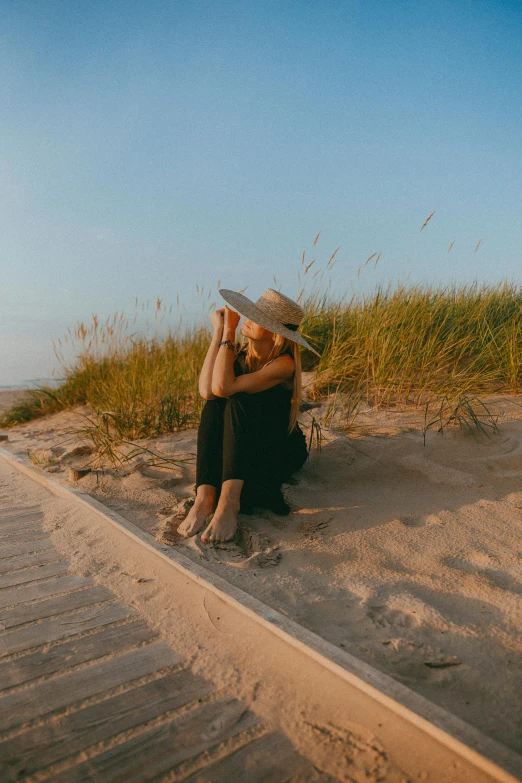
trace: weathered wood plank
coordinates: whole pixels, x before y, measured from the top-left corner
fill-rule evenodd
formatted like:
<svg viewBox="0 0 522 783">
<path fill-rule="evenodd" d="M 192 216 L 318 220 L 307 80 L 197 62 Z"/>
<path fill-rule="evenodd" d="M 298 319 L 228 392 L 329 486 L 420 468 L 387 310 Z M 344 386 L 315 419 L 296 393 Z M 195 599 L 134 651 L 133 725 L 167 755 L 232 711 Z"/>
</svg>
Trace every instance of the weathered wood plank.
<svg viewBox="0 0 522 783">
<path fill-rule="evenodd" d="M 64 595 L 50 598 L 7 610 L 0 610 L 0 620 L 4 625 L 6 629 L 21 625 L 35 620 L 47 618 L 104 601 L 115 600 L 114 594 L 104 586 L 98 585 Z"/>
<path fill-rule="evenodd" d="M 47 564 L 40 567 L 34 567 L 8 573 L 0 576 L 0 588 L 9 587 L 22 584 L 44 578 L 61 574 L 66 574 L 69 569 L 69 563 L 64 561 Z"/>
<path fill-rule="evenodd" d="M 29 513 L 41 510 L 40 504 L 31 505 L 31 506 L 16 504 L 18 505 L 6 504 L 0 504 L 0 519 L 4 517 L 5 515 L 21 513 Z"/>
<path fill-rule="evenodd" d="M 6 558 L 28 553 L 43 551 L 55 547 L 50 537 L 33 541 L 17 542 L 13 544 L 0 544 L 0 558 Z"/>
<path fill-rule="evenodd" d="M 20 555 L 3 559 L 0 559 L 0 574 L 9 573 L 13 571 L 17 571 L 34 566 L 39 566 L 46 563 L 57 562 L 63 557 L 54 547 L 40 552 Z"/>
<path fill-rule="evenodd" d="M 8 768 L 16 780 L 16 775 L 28 775 L 51 765 L 64 758 L 72 756 L 98 743 L 106 743 L 117 734 L 131 730 L 160 716 L 208 696 L 215 689 L 212 684 L 200 677 L 194 676 L 187 670 L 170 673 L 163 677 L 88 707 L 64 716 L 60 719 L 50 721 L 0 743 L 0 775 Z"/>
<path fill-rule="evenodd" d="M 4 523 L 0 522 L 0 546 L 3 546 L 10 536 L 16 533 L 23 532 L 38 531 L 44 533 L 48 537 L 50 537 L 49 532 L 44 530 L 41 522 L 35 521 L 22 522 L 16 522 Z"/>
<path fill-rule="evenodd" d="M 0 691 L 44 676 L 48 676 L 58 673 L 65 673 L 67 669 L 112 653 L 117 654 L 136 646 L 145 644 L 157 639 L 158 634 L 152 631 L 145 620 L 142 619 L 116 626 L 103 626 L 90 635 L 79 638 L 60 640 L 51 645 L 13 660 L 0 661 Z"/>
<path fill-rule="evenodd" d="M 33 525 L 26 528 L 18 529 L 0 535 L 0 546 L 15 543 L 19 541 L 34 541 L 44 539 L 49 539 L 49 533 L 41 528 L 41 526 L 35 526 Z"/>
<path fill-rule="evenodd" d="M 16 691 L 0 698 L 0 731 L 11 729 L 35 718 L 43 716 L 74 704 L 81 706 L 81 702 L 87 698 L 104 693 L 119 685 L 129 683 L 141 677 L 181 663 L 182 658 L 172 650 L 166 641 L 160 640 L 140 648 L 92 665 L 54 678 L 23 690 Z"/>
<path fill-rule="evenodd" d="M 137 615 L 136 611 L 129 606 L 117 602 L 105 606 L 88 608 L 71 615 L 64 616 L 19 629 L 5 630 L 0 633 L 0 657 L 48 643 L 52 641 L 81 633 L 91 629 Z"/>
<path fill-rule="evenodd" d="M 1 509 L 3 513 L 12 514 L 44 513 L 42 512 L 41 503 L 29 505 L 25 504 L 11 505 L 2 505 Z"/>
<path fill-rule="evenodd" d="M 288 783 L 290 776 L 312 769 L 310 761 L 297 753 L 288 739 L 280 733 L 270 733 L 241 748 L 224 759 L 184 779 L 184 783 L 223 783 L 223 781 L 248 781 L 248 783 Z"/>
<path fill-rule="evenodd" d="M 62 576 L 42 582 L 38 582 L 26 584 L 0 590 L 0 608 L 15 606 L 29 601 L 63 593 L 82 587 L 94 584 L 92 577 L 83 577 L 76 575 L 67 574 Z"/>
<path fill-rule="evenodd" d="M 42 522 L 44 518 L 44 515 L 42 511 L 36 511 L 5 516 L 0 519 L 0 530 L 4 530 L 11 526 L 19 526 L 38 523 Z"/>
<path fill-rule="evenodd" d="M 88 760 L 52 776 L 53 783 L 77 783 L 95 780 L 99 783 L 112 783 L 116 780 L 139 783 L 161 774 L 209 751 L 228 753 L 228 740 L 234 746 L 234 737 L 239 745 L 248 741 L 248 734 L 244 739 L 237 736 L 244 732 L 255 729 L 262 730 L 262 725 L 258 717 L 246 709 L 245 705 L 229 698 L 225 697 L 200 708 L 180 719 L 168 722 L 136 736 Z"/>
</svg>

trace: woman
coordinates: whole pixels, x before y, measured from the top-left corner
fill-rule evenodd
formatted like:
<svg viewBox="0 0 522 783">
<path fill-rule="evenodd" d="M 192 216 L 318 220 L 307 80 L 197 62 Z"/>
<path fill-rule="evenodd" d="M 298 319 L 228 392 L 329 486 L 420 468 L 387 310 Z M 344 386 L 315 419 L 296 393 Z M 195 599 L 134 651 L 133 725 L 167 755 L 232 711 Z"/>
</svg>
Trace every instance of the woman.
<svg viewBox="0 0 522 783">
<path fill-rule="evenodd" d="M 307 460 L 306 439 L 297 421 L 301 391 L 301 367 L 299 344 L 318 354 L 297 331 L 304 314 L 299 304 L 269 287 L 255 303 L 243 295 L 226 289 L 220 289 L 219 294 L 239 312 L 226 306 L 209 316 L 215 331 L 200 374 L 199 391 L 205 402 L 198 431 L 196 475 L 196 499 L 188 515 L 178 528 L 180 535 L 191 536 L 203 530 L 201 539 L 205 544 L 231 540 L 236 533 L 238 512 L 251 513 L 254 506 L 269 508 L 282 515 L 291 511 L 282 494 L 280 485 Z M 248 340 L 237 348 L 235 344 L 235 334 L 241 313 L 247 317 L 241 332 Z"/>
</svg>

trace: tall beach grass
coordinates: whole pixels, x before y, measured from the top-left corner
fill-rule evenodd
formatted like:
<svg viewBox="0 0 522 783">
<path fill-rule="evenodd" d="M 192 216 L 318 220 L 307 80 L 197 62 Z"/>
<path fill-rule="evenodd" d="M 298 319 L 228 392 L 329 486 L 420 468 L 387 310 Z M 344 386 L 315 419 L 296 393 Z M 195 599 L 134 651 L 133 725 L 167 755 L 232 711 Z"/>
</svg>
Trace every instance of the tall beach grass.
<svg viewBox="0 0 522 783">
<path fill-rule="evenodd" d="M 320 283 L 306 296 L 302 287 L 298 297 L 306 313 L 300 330 L 322 355 L 320 359 L 305 349 L 302 354 L 304 371 L 315 371 L 313 398 L 340 393 L 354 411 L 362 400 L 374 406 L 403 405 L 429 406 L 444 398 L 448 403 L 493 392 L 518 393 L 522 382 L 522 290 L 514 283 L 504 282 L 495 286 L 478 284 L 432 288 L 402 285 L 376 289 L 369 295 L 337 299 Z M 0 420 L 0 426 L 6 427 L 49 413 L 81 405 L 89 406 L 77 431 L 112 459 L 118 445 L 197 426 L 204 402 L 198 392 L 198 378 L 211 336 L 209 319 L 196 326 L 183 326 L 182 322 L 160 335 L 157 328 L 168 312 L 158 299 L 155 310 L 156 328 L 153 336 L 135 331 L 136 315 L 132 323 L 121 313 L 101 323 L 95 315 L 91 324 L 78 323 L 54 348 L 63 370 L 64 382 L 57 390 L 44 386 L 28 392 L 25 401 L 6 412 Z M 61 353 L 66 344 L 75 346 L 76 361 L 67 365 Z M 301 270 L 306 275 L 313 262 L 306 265 L 303 253 Z"/>
<path fill-rule="evenodd" d="M 522 382 L 522 289 L 514 283 L 503 282 L 497 285 L 470 285 L 429 288 L 401 285 L 394 288 L 378 288 L 370 295 L 337 301 L 317 291 L 307 300 L 305 329 L 314 343 L 324 351 L 316 369 L 316 391 L 323 394 L 338 390 L 347 392 L 374 405 L 406 404 L 423 405 L 434 395 L 456 398 L 463 395 L 500 392 L 518 393 Z"/>
</svg>

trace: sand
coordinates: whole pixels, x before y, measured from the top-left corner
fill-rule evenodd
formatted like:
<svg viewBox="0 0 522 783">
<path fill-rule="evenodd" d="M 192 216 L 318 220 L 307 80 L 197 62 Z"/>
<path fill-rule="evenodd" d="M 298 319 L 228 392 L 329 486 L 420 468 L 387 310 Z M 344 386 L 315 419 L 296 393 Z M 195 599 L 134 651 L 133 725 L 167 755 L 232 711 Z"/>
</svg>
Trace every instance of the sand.
<svg viewBox="0 0 522 783">
<path fill-rule="evenodd" d="M 499 416 L 500 433 L 475 438 L 456 427 L 428 434 L 423 446 L 422 415 L 414 411 L 364 411 L 356 418 L 348 434 L 341 430 L 339 416 L 323 433 L 323 447 L 283 490 L 294 513 L 284 518 L 269 512 L 253 516 L 240 515 L 240 542 L 215 548 L 203 545 L 198 538 L 184 540 L 171 533 L 170 542 L 204 566 L 458 716 L 504 744 L 522 753 L 522 498 L 522 399 L 495 397 L 488 403 Z M 193 496 L 196 429 L 141 443 L 163 453 L 190 460 L 172 469 L 129 464 L 122 470 L 99 469 L 74 484 L 155 536 L 164 537 L 165 523 Z M 33 458 L 57 480 L 69 486 L 67 466 L 87 464 L 91 456 L 74 450 L 82 443 L 64 431 L 81 423 L 80 408 L 31 421 L 5 431 L 10 439 L 2 445 L 15 454 Z M 327 406 L 300 415 L 303 425 L 308 425 L 312 412 L 321 419 Z"/>
</svg>

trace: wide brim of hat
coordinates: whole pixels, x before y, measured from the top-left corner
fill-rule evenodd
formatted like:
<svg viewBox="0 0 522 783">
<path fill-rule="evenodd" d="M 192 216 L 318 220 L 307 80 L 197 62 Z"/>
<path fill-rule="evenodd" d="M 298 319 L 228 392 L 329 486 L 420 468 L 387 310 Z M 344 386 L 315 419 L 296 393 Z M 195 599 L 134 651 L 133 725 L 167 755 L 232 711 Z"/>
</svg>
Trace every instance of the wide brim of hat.
<svg viewBox="0 0 522 783">
<path fill-rule="evenodd" d="M 302 335 L 295 331 L 288 329 L 279 321 L 266 313 L 247 297 L 240 293 L 227 289 L 219 289 L 219 292 L 223 299 L 241 314 L 268 330 L 276 333 L 310 350 L 318 356 L 321 355 L 305 339 Z"/>
</svg>

